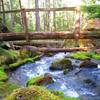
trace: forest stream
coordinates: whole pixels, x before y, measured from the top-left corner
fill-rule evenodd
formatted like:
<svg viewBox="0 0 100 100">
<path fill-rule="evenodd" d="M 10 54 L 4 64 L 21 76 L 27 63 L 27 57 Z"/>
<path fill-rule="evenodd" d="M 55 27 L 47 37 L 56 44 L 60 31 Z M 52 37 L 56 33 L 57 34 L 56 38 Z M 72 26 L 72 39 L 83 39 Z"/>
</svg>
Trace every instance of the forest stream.
<svg viewBox="0 0 100 100">
<path fill-rule="evenodd" d="M 100 100 L 100 69 L 100 61 L 98 60 L 93 60 L 93 62 L 98 63 L 98 68 L 94 68 L 88 69 L 90 68 L 84 68 L 80 70 L 78 67 L 72 71 L 65 75 L 64 76 L 63 71 L 51 71 L 49 68 L 52 62 L 56 60 L 56 59 L 63 58 L 66 56 L 70 55 L 70 53 L 58 53 L 53 56 L 49 57 L 43 57 L 39 60 L 34 63 L 27 63 L 21 66 L 12 72 L 11 73 L 9 77 L 9 81 L 12 83 L 16 83 L 23 87 L 27 86 L 26 85 L 27 80 L 32 77 L 44 75 L 50 74 L 53 78 L 54 79 L 54 83 L 47 85 L 46 87 L 50 89 L 58 90 L 63 91 L 66 96 L 73 97 L 79 97 L 83 99 L 81 100 Z M 71 59 L 71 60 L 73 64 L 79 66 L 81 61 L 79 60 Z"/>
</svg>

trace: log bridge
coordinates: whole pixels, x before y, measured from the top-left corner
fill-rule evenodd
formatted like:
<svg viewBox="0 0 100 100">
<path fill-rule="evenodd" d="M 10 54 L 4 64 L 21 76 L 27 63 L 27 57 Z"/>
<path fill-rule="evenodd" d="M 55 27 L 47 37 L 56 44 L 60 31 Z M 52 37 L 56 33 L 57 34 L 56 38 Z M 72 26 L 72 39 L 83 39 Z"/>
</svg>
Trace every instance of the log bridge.
<svg viewBox="0 0 100 100">
<path fill-rule="evenodd" d="M 26 40 L 26 42 L 30 42 L 28 41 L 33 40 L 50 39 L 100 39 L 100 31 L 80 31 L 80 9 L 75 7 L 65 7 L 61 8 L 43 8 L 27 9 L 22 9 L 18 10 L 6 11 L 0 12 L 1 13 L 15 13 L 20 12 L 22 17 L 23 27 L 24 25 L 24 31 L 21 33 L 16 33 L 12 32 L 6 33 L 0 33 L 0 41 L 7 41 Z M 28 32 L 28 26 L 26 13 L 29 12 L 38 12 L 36 11 L 40 12 L 43 11 L 41 12 L 48 11 L 75 11 L 77 15 L 76 21 L 75 28 L 74 32 L 30 32 L 32 33 Z M 71 51 L 75 51 L 72 49 L 68 50 Z M 50 50 L 53 51 L 51 50 L 55 51 L 55 49 Z M 62 51 L 61 49 L 57 51 Z M 65 50 L 64 48 L 63 52 Z M 78 50 L 76 49 L 75 49 L 76 51 Z M 82 48 L 81 50 L 83 50 Z"/>
</svg>

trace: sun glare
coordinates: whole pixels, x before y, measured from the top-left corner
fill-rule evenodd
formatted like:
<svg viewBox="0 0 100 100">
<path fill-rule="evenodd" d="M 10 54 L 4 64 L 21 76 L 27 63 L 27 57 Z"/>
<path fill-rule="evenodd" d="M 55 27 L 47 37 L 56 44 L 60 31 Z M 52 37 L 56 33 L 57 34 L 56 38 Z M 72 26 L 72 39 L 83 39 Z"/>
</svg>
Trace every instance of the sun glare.
<svg viewBox="0 0 100 100">
<path fill-rule="evenodd" d="M 62 6 L 66 7 L 67 6 L 80 6 L 81 4 L 81 0 L 63 0 L 61 1 L 62 5 Z M 21 0 L 22 4 L 23 7 L 27 8 L 30 1 L 28 0 Z M 41 4 L 46 0 L 39 0 L 39 4 Z M 54 0 L 50 0 L 51 4 L 53 1 Z M 32 0 L 34 1 L 36 0 Z M 55 1 L 56 1 L 57 0 L 55 0 Z M 32 5 L 31 4 L 31 6 L 32 6 Z"/>
</svg>

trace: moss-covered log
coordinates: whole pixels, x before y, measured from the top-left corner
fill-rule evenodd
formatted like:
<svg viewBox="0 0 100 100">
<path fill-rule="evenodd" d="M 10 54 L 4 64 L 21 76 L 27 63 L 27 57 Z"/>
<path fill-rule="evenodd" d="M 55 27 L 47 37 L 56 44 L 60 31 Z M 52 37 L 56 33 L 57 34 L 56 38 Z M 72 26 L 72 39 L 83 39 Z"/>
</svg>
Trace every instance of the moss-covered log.
<svg viewBox="0 0 100 100">
<path fill-rule="evenodd" d="M 91 32 L 87 31 L 89 32 L 84 31 L 86 32 L 81 32 L 82 36 L 76 36 L 75 33 L 71 32 L 38 32 L 28 33 L 29 37 L 30 40 L 34 40 L 32 39 L 36 40 L 39 39 L 37 40 L 41 39 L 39 40 L 44 39 L 72 39 L 76 38 L 81 39 L 94 39 L 92 38 L 96 39 L 100 39 L 100 31 L 93 31 Z M 25 33 L 0 33 L 0 41 L 9 41 L 22 40 L 26 40 L 26 38 Z"/>
</svg>

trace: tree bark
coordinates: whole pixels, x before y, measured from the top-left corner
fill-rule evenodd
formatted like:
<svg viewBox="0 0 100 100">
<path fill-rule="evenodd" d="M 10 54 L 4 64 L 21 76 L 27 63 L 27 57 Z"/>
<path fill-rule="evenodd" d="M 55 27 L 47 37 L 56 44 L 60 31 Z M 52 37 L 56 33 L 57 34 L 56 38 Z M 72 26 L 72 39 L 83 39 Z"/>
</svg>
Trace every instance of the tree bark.
<svg viewBox="0 0 100 100">
<path fill-rule="evenodd" d="M 74 39 L 77 37 L 73 34 L 75 33 L 65 32 L 66 33 L 60 32 L 35 32 L 31 33 L 28 33 L 28 39 L 33 40 L 31 39 L 36 40 L 41 39 L 39 40 L 44 39 Z M 25 33 L 0 33 L 0 41 L 4 40 L 5 41 L 9 41 L 22 40 L 26 40 L 26 38 Z M 83 37 L 78 37 L 78 39 L 100 39 L 100 32 L 83 32 L 81 33 Z"/>
<path fill-rule="evenodd" d="M 50 52 L 54 53 L 61 52 L 67 52 L 80 51 L 87 51 L 89 49 L 87 48 L 81 48 L 78 47 L 74 48 L 40 48 L 39 51 L 42 52 L 49 53 Z"/>
<path fill-rule="evenodd" d="M 44 27 L 45 31 L 50 31 L 50 11 L 46 11 L 45 14 L 44 26 L 45 28 Z M 48 9 L 50 8 L 50 0 L 45 0 L 45 8 Z"/>
<path fill-rule="evenodd" d="M 5 24 L 6 23 L 5 12 L 4 4 L 4 0 L 1 0 L 2 5 L 3 17 L 3 23 Z"/>
<path fill-rule="evenodd" d="M 39 11 L 37 11 L 35 12 L 36 22 L 36 31 L 40 31 L 40 20 Z M 35 0 L 35 7 L 36 9 L 39 8 L 39 1 L 37 0 Z"/>
<path fill-rule="evenodd" d="M 11 31 L 13 31 L 14 23 L 15 22 L 14 18 L 14 14 L 12 12 L 11 14 Z M 13 2 L 14 1 L 10 0 L 10 10 L 13 10 Z"/>
</svg>

